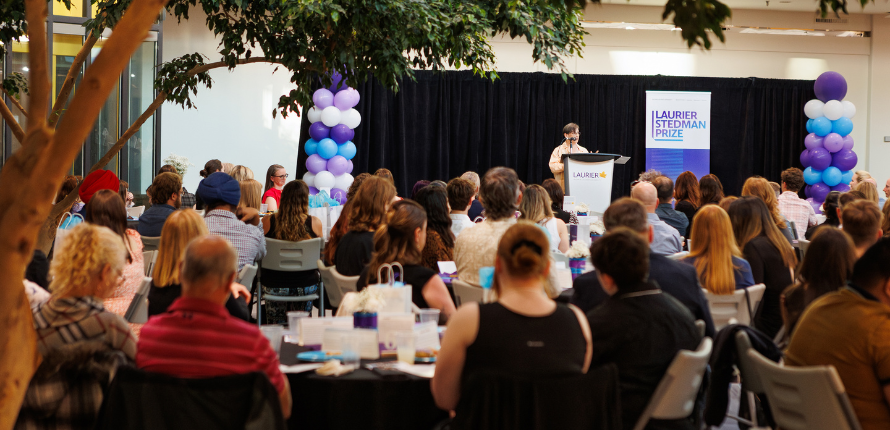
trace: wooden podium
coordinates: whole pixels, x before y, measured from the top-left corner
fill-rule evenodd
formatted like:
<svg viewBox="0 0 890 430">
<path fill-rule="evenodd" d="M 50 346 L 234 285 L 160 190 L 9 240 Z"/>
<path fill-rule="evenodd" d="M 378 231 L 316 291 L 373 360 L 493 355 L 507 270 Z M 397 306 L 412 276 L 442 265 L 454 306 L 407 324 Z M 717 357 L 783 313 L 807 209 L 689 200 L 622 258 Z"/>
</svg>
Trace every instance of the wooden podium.
<svg viewBox="0 0 890 430">
<path fill-rule="evenodd" d="M 615 154 L 593 153 L 562 154 L 564 182 L 565 186 L 565 195 L 573 197 L 577 203 L 586 203 L 589 207 L 591 212 L 602 214 L 611 202 L 613 175 L 615 164 L 623 165 L 631 158 Z"/>
</svg>

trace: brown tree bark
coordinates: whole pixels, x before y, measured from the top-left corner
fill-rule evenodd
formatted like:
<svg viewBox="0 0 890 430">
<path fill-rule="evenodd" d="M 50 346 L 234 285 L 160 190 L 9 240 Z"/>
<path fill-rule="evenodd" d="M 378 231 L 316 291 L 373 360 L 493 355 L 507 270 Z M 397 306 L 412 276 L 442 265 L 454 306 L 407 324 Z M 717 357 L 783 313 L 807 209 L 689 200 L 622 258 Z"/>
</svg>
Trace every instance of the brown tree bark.
<svg viewBox="0 0 890 430">
<path fill-rule="evenodd" d="M 39 362 L 31 315 L 22 284 L 26 266 L 30 260 L 38 233 L 52 207 L 51 202 L 59 184 L 79 151 L 101 109 L 132 54 L 138 47 L 165 4 L 167 0 L 135 0 L 116 27 L 111 37 L 92 65 L 86 72 L 81 87 L 73 99 L 68 112 L 60 122 L 57 134 L 47 123 L 50 90 L 47 68 L 47 38 L 45 24 L 47 5 L 46 0 L 26 0 L 26 7 L 31 53 L 29 57 L 32 80 L 28 124 L 22 148 L 10 157 L 0 173 L 0 325 L 0 430 L 12 428 L 31 377 Z"/>
</svg>

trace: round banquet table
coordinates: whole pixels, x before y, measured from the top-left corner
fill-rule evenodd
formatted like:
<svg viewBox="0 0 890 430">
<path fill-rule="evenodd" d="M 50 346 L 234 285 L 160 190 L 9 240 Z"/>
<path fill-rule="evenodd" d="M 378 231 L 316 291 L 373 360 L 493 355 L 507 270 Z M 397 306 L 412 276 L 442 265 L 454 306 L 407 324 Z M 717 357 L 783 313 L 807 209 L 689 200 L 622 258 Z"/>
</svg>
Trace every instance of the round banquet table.
<svg viewBox="0 0 890 430">
<path fill-rule="evenodd" d="M 293 399 L 292 413 L 288 423 L 288 429 L 331 429 L 394 430 L 398 429 L 415 430 L 430 429 L 448 417 L 448 413 L 436 407 L 430 389 L 430 380 L 396 371 L 382 372 L 391 374 L 384 376 L 364 368 L 339 377 L 317 375 L 314 371 L 287 375 Z M 294 344 L 281 342 L 280 362 L 285 365 L 297 364 L 296 354 L 309 349 Z M 394 359 L 383 359 L 375 361 L 394 361 Z M 363 365 L 373 361 L 362 360 Z"/>
</svg>

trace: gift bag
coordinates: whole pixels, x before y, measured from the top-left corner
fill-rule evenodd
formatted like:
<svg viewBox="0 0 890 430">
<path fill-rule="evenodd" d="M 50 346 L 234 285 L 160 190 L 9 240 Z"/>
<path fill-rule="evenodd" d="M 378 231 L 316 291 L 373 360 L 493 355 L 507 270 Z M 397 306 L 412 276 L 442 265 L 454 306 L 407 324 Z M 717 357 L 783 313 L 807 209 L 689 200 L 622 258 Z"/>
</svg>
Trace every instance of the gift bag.
<svg viewBox="0 0 890 430">
<path fill-rule="evenodd" d="M 378 270 L 378 283 L 366 287 L 374 289 L 380 292 L 385 300 L 385 304 L 383 308 L 380 312 L 393 313 L 409 313 L 413 311 L 412 292 L 412 286 L 404 284 L 404 270 L 400 263 L 396 262 L 395 263 L 382 265 Z M 399 278 L 402 281 L 396 281 L 395 272 L 395 267 L 399 268 Z M 384 278 L 383 275 L 385 268 L 388 272 L 388 277 Z M 381 282 L 385 278 L 388 282 Z"/>
<path fill-rule="evenodd" d="M 57 256 L 61 250 L 64 240 L 69 232 L 77 225 L 84 221 L 83 217 L 79 214 L 65 213 L 62 218 L 57 229 L 53 247 L 53 255 Z"/>
</svg>

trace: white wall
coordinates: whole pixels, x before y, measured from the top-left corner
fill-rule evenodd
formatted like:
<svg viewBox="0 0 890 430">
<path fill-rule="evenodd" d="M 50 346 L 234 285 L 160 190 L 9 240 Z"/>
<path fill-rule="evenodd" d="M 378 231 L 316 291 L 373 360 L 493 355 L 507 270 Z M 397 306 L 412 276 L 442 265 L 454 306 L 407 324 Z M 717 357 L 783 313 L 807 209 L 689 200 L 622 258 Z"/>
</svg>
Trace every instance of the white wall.
<svg viewBox="0 0 890 430">
<path fill-rule="evenodd" d="M 192 98 L 198 109 L 184 110 L 167 102 L 162 109 L 161 160 L 171 153 L 188 157 L 195 167 L 190 168 L 184 179 L 184 186 L 193 193 L 201 179 L 198 173 L 206 161 L 216 158 L 224 162 L 245 165 L 254 171 L 256 179 L 263 183 L 265 172 L 272 163 L 284 165 L 293 180 L 297 160 L 300 119 L 292 114 L 286 119 L 272 117 L 272 111 L 277 105 L 279 97 L 294 88 L 286 72 L 281 70 L 273 75 L 274 65 L 250 64 L 236 67 L 232 72 L 225 68 L 211 70 L 213 85 L 211 89 L 199 89 L 198 96 Z M 190 20 L 178 24 L 174 18 L 164 21 L 163 60 L 167 61 L 188 53 L 200 52 L 208 56 L 211 62 L 219 61 L 218 41 L 204 25 L 205 17 L 198 9 L 192 8 Z"/>
</svg>

